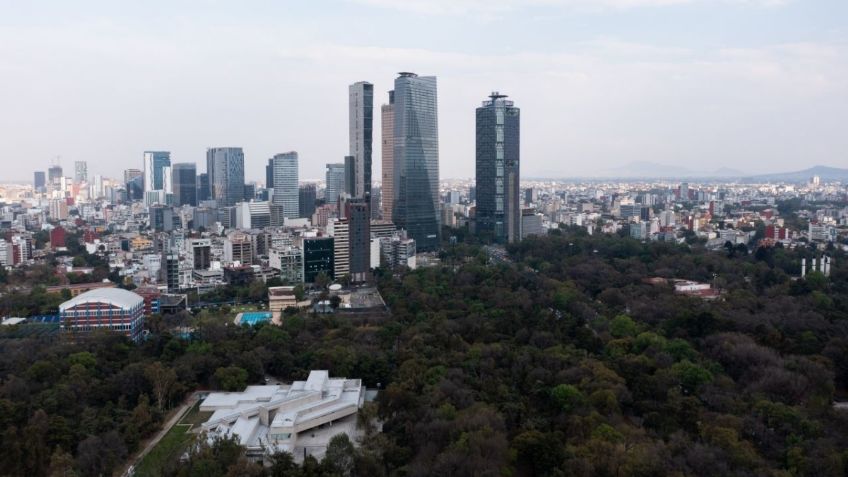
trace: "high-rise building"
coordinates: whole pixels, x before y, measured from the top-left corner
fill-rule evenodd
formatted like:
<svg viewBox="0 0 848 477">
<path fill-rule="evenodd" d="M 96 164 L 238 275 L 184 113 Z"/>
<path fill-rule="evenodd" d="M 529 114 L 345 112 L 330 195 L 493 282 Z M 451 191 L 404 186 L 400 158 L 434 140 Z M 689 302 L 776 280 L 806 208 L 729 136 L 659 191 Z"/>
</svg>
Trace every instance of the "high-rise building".
<svg viewBox="0 0 848 477">
<path fill-rule="evenodd" d="M 45 190 L 46 180 L 44 171 L 34 171 L 34 181 L 33 185 L 34 185 L 35 192 L 42 192 Z"/>
<path fill-rule="evenodd" d="M 354 193 L 356 177 L 355 164 L 355 158 L 352 156 L 345 156 L 344 161 L 344 165 L 345 171 L 344 176 L 344 192 L 346 197 L 354 197 Z"/>
<path fill-rule="evenodd" d="M 170 152 L 164 151 L 144 151 L 144 192 L 159 191 L 166 191 L 166 193 L 171 193 L 171 190 L 166 189 L 166 173 L 165 169 L 171 167 Z"/>
<path fill-rule="evenodd" d="M 181 206 L 186 205 L 197 206 L 197 171 L 196 164 L 192 163 L 178 163 L 173 165 L 172 170 L 174 205 Z"/>
<path fill-rule="evenodd" d="M 350 277 L 353 282 L 363 282 L 368 280 L 370 273 L 370 257 L 371 243 L 369 203 L 364 199 L 355 199 L 346 203 L 345 216 L 348 224 L 349 268 Z"/>
<path fill-rule="evenodd" d="M 392 219 L 398 227 L 407 230 L 409 236 L 415 240 L 419 250 L 436 250 L 440 243 L 439 161 L 437 106 L 437 80 L 434 76 L 420 77 L 413 73 L 401 73 L 395 81 L 393 165 L 393 210 Z"/>
<path fill-rule="evenodd" d="M 58 184 L 63 176 L 63 171 L 62 167 L 58 165 L 55 165 L 48 168 L 48 175 L 47 173 L 48 184 L 53 185 Z"/>
<path fill-rule="evenodd" d="M 304 238 L 303 243 L 303 249 L 304 281 L 312 284 L 320 273 L 324 273 L 331 280 L 334 276 L 334 239 L 331 237 L 318 237 L 314 238 Z"/>
<path fill-rule="evenodd" d="M 202 173 L 198 174 L 197 181 L 197 197 L 198 203 L 210 200 L 211 196 L 208 173 Z"/>
<path fill-rule="evenodd" d="M 273 158 L 268 160 L 268 163 L 265 168 L 266 176 L 266 189 L 274 189 L 273 162 Z"/>
<path fill-rule="evenodd" d="M 476 208 L 475 225 L 477 231 L 489 233 L 497 242 L 514 242 L 521 239 L 522 210 L 519 183 L 520 147 L 520 110 L 504 96 L 494 91 L 476 112 Z"/>
<path fill-rule="evenodd" d="M 79 184 L 80 183 L 87 182 L 88 180 L 87 163 L 84 161 L 75 161 L 75 169 L 74 182 Z"/>
<path fill-rule="evenodd" d="M 298 183 L 299 179 L 298 158 L 297 152 L 292 151 L 284 153 L 277 154 L 272 158 L 274 189 L 272 201 L 274 205 L 282 207 L 282 214 L 284 218 L 295 218 L 299 217 L 299 190 Z"/>
<path fill-rule="evenodd" d="M 131 202 L 132 201 L 142 200 L 144 196 L 144 173 L 138 169 L 128 169 L 124 171 L 124 181 L 127 192 L 127 200 Z"/>
<path fill-rule="evenodd" d="M 371 189 L 373 118 L 373 84 L 364 81 L 355 83 L 349 86 L 349 156 L 353 157 L 353 182 L 348 188 L 352 197 L 366 199 L 370 197 Z"/>
<path fill-rule="evenodd" d="M 307 184 L 299 186 L 299 218 L 311 218 L 316 209 L 316 186 L 313 184 Z"/>
<path fill-rule="evenodd" d="M 208 148 L 207 153 L 207 169 L 210 191 L 210 199 L 216 200 L 219 206 L 224 207 L 232 206 L 244 200 L 244 154 L 241 147 L 221 147 L 219 148 Z"/>
<path fill-rule="evenodd" d="M 332 163 L 326 165 L 326 178 L 325 201 L 326 204 L 336 204 L 338 201 L 339 195 L 345 191 L 345 165 L 341 163 Z"/>
<path fill-rule="evenodd" d="M 394 91 L 389 91 L 389 103 L 381 105 L 381 128 L 382 136 L 381 140 L 382 162 L 381 203 L 382 213 L 382 217 L 388 219 L 392 219 L 393 191 L 393 175 L 394 163 L 393 159 L 394 131 Z"/>
</svg>

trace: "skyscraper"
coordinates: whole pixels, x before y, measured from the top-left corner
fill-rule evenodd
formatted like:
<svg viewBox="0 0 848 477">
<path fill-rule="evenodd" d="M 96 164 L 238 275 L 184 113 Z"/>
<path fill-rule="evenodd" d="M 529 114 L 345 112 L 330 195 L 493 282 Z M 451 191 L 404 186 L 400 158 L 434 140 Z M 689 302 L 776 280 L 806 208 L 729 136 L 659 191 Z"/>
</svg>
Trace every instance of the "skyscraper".
<svg viewBox="0 0 848 477">
<path fill-rule="evenodd" d="M 316 186 L 313 184 L 307 184 L 299 186 L 299 218 L 311 218 L 315 211 L 316 195 Z"/>
<path fill-rule="evenodd" d="M 33 185 L 34 185 L 35 192 L 43 192 L 45 189 L 46 180 L 44 171 L 34 171 L 34 181 Z"/>
<path fill-rule="evenodd" d="M 382 159 L 382 180 L 381 184 L 382 192 L 382 217 L 389 220 L 392 218 L 393 202 L 393 175 L 394 163 L 393 159 L 394 131 L 394 91 L 389 91 L 389 103 L 381 106 L 381 125 L 382 139 L 381 143 Z"/>
<path fill-rule="evenodd" d="M 218 205 L 222 207 L 232 206 L 244 200 L 244 154 L 241 147 L 222 147 L 220 148 L 208 148 L 207 153 L 207 169 L 210 191 L 210 198 L 217 201 Z"/>
<path fill-rule="evenodd" d="M 521 239 L 521 220 L 522 214 L 519 181 L 520 110 L 504 96 L 494 91 L 476 112 L 476 209 L 475 224 L 477 232 L 490 233 L 497 242 L 513 242 Z"/>
<path fill-rule="evenodd" d="M 419 250 L 435 250 L 440 246 L 440 207 L 438 190 L 439 166 L 437 105 L 437 80 L 434 76 L 420 77 L 413 73 L 400 73 L 395 82 L 393 165 L 393 220 L 398 227 L 407 230 L 409 237 L 415 239 Z"/>
<path fill-rule="evenodd" d="M 127 199 L 129 202 L 143 199 L 144 193 L 144 175 L 142 171 L 137 169 L 128 169 L 124 171 L 124 181 L 127 192 Z"/>
<path fill-rule="evenodd" d="M 48 170 L 48 183 L 52 184 L 60 180 L 63 175 L 63 171 L 62 167 L 58 165 L 53 165 Z"/>
<path fill-rule="evenodd" d="M 144 191 L 146 192 L 166 190 L 167 194 L 172 191 L 165 189 L 166 176 L 165 168 L 169 168 L 171 164 L 170 157 L 170 152 L 164 151 L 144 151 Z"/>
<path fill-rule="evenodd" d="M 273 189 L 274 185 L 273 176 L 273 159 L 269 159 L 265 169 L 266 169 L 266 189 Z"/>
<path fill-rule="evenodd" d="M 353 282 L 363 282 L 368 280 L 370 273 L 370 260 L 371 240 L 369 203 L 364 199 L 355 199 L 346 203 L 345 215 L 348 227 L 349 265 L 349 273 Z"/>
<path fill-rule="evenodd" d="M 197 199 L 199 204 L 202 201 L 207 201 L 211 199 L 211 197 L 208 173 L 200 173 L 197 178 Z"/>
<path fill-rule="evenodd" d="M 84 161 L 75 161 L 75 169 L 74 182 L 80 184 L 78 183 L 88 182 L 87 163 Z"/>
<path fill-rule="evenodd" d="M 373 84 L 364 81 L 355 83 L 349 86 L 349 154 L 353 159 L 353 183 L 347 186 L 350 193 L 353 198 L 370 198 L 371 188 L 372 150 L 373 122 Z"/>
<path fill-rule="evenodd" d="M 356 178 L 355 164 L 355 160 L 354 156 L 345 156 L 344 161 L 345 174 L 344 175 L 344 193 L 349 197 L 354 197 Z"/>
<path fill-rule="evenodd" d="M 345 188 L 345 165 L 341 163 L 332 163 L 326 165 L 326 178 L 325 203 L 330 204 L 336 204 L 340 194 L 344 192 Z"/>
<path fill-rule="evenodd" d="M 173 165 L 172 172 L 173 183 L 174 205 L 180 206 L 184 205 L 197 206 L 197 169 L 195 163 L 178 163 Z"/>
<path fill-rule="evenodd" d="M 297 152 L 292 151 L 275 155 L 272 163 L 273 167 L 274 193 L 272 199 L 272 203 L 278 206 L 282 206 L 282 213 L 284 218 L 295 218 L 299 217 L 299 193 L 298 182 L 299 178 L 298 169 L 298 156 Z"/>
</svg>

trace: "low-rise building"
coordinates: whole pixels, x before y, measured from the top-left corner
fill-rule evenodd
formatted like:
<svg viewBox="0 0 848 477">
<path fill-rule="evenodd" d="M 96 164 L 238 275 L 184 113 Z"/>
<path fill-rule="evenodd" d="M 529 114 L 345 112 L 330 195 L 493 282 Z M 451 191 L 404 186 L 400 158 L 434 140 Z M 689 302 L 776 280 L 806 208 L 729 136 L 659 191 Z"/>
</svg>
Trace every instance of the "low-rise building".
<svg viewBox="0 0 848 477">
<path fill-rule="evenodd" d="M 144 301 L 142 297 L 132 292 L 118 288 L 102 288 L 83 293 L 61 304 L 59 308 L 62 331 L 73 333 L 88 333 L 103 329 L 124 334 L 135 342 L 140 339 L 144 321 Z"/>
<path fill-rule="evenodd" d="M 289 385 L 271 385 L 249 386 L 242 392 L 221 392 L 211 393 L 200 403 L 200 411 L 213 413 L 208 421 L 201 426 L 210 439 L 226 437 L 236 439 L 245 448 L 248 458 L 260 460 L 277 452 L 290 452 L 298 463 L 309 455 L 321 460 L 331 439 L 341 433 L 346 433 L 354 443 L 358 434 L 356 415 L 365 402 L 366 388 L 359 379 L 331 378 L 327 370 L 311 371 L 306 381 L 296 381 Z"/>
</svg>

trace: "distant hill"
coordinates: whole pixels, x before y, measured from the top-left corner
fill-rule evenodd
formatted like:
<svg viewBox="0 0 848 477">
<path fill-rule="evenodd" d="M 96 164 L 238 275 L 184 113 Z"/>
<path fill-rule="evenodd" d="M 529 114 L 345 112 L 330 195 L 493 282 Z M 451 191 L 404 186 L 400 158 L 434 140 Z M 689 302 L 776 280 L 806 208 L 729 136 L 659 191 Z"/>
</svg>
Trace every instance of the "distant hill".
<svg viewBox="0 0 848 477">
<path fill-rule="evenodd" d="M 765 174 L 745 177 L 744 180 L 751 182 L 804 182 L 809 181 L 812 176 L 819 176 L 822 181 L 848 181 L 848 169 L 838 168 L 818 165 L 804 170 L 792 172 Z"/>
</svg>

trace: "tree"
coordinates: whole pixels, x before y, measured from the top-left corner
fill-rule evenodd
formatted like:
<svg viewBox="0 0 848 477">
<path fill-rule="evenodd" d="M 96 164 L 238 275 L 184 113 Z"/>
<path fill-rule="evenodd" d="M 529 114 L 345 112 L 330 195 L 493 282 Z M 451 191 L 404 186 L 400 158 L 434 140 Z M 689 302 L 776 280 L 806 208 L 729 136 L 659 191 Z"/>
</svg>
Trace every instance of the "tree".
<svg viewBox="0 0 848 477">
<path fill-rule="evenodd" d="M 247 386 L 248 372 L 244 369 L 237 366 L 229 366 L 227 367 L 220 367 L 215 372 L 214 377 L 219 389 L 226 391 L 241 391 Z"/>
<path fill-rule="evenodd" d="M 584 396 L 577 387 L 569 384 L 560 384 L 551 389 L 551 397 L 557 406 L 562 410 L 569 413 L 584 402 Z"/>
<path fill-rule="evenodd" d="M 354 448 L 346 433 L 341 433 L 332 437 L 328 445 L 326 453 L 322 465 L 335 475 L 346 477 L 351 476 L 353 472 L 354 454 Z"/>
<path fill-rule="evenodd" d="M 153 388 L 153 393 L 157 403 L 157 407 L 160 412 L 164 410 L 169 401 L 170 392 L 177 379 L 177 375 L 173 369 L 165 367 L 161 362 L 157 361 L 145 367 L 145 376 Z"/>
</svg>

